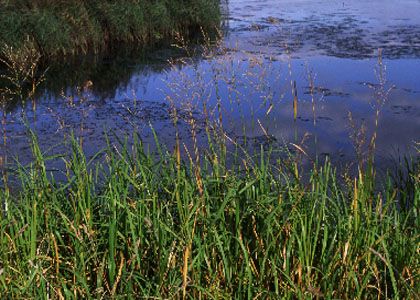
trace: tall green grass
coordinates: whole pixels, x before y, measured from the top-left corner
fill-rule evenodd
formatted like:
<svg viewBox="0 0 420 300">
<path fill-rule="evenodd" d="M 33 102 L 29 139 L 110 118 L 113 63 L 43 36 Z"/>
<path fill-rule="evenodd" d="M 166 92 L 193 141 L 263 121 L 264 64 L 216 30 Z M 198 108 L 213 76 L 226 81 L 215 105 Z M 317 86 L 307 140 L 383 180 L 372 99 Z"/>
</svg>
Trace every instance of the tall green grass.
<svg viewBox="0 0 420 300">
<path fill-rule="evenodd" d="M 220 16 L 217 0 L 173 0 L 169 1 L 161 0 L 152 1 L 148 0 L 125 0 L 121 1 L 109 0 L 94 1 L 76 0 L 67 1 L 33 0 L 1 0 L 0 5 L 0 43 L 19 49 L 29 40 L 35 42 L 30 44 L 43 54 L 49 56 L 69 55 L 78 53 L 97 52 L 108 49 L 130 45 L 139 46 L 149 45 L 167 38 L 172 38 L 177 32 L 186 35 L 199 31 L 200 27 L 207 29 L 213 28 L 219 24 Z"/>
<path fill-rule="evenodd" d="M 102 163 L 87 161 L 77 141 L 73 140 L 71 154 L 63 157 L 66 167 L 67 180 L 63 183 L 56 182 L 45 166 L 48 161 L 33 136 L 34 163 L 18 168 L 21 188 L 13 192 L 6 187 L 0 191 L 3 207 L 0 219 L 0 298 L 31 298 L 35 299 L 58 298 L 177 298 L 230 299 L 234 298 L 295 299 L 400 298 L 413 299 L 419 296 L 419 215 L 420 185 L 418 169 L 410 173 L 410 188 L 397 185 L 389 178 L 378 187 L 369 172 L 343 180 L 328 161 L 311 169 L 309 181 L 295 176 L 296 172 L 281 159 L 273 160 L 265 150 L 256 158 L 237 150 L 235 154 L 221 153 L 216 145 L 196 151 L 198 158 L 181 161 L 179 153 L 173 154 L 158 144 L 157 156 L 146 151 L 140 140 L 136 140 L 133 147 L 110 147 L 97 155 L 103 158 Z M 237 163 L 226 167 L 224 161 L 232 155 Z M 404 188 L 415 190 L 409 200 L 405 198 Z"/>
<path fill-rule="evenodd" d="M 0 298 L 20 299 L 105 298 L 176 298 L 230 299 L 234 298 L 295 299 L 400 298 L 411 299 L 419 297 L 420 237 L 419 233 L 420 171 L 418 160 L 406 169 L 381 181 L 376 176 L 373 159 L 359 165 L 357 176 L 338 173 L 328 160 L 315 164 L 303 177 L 299 153 L 279 155 L 279 149 L 263 149 L 249 153 L 223 131 L 222 109 L 219 101 L 213 117 L 209 117 L 203 100 L 204 126 L 208 144 L 198 142 L 197 130 L 200 125 L 193 115 L 193 104 L 191 100 L 184 116 L 191 131 L 191 142 L 181 146 L 178 126 L 179 116 L 175 103 L 171 103 L 175 132 L 176 145 L 174 153 L 160 143 L 155 132 L 156 152 L 148 152 L 140 139 L 114 146 L 110 142 L 108 148 L 88 160 L 81 148 L 82 140 L 72 139 L 70 155 L 47 157 L 38 144 L 36 134 L 30 133 L 34 161 L 28 166 L 20 165 L 13 174 L 3 167 L 3 186 L 0 190 L 1 207 L 0 222 Z M 179 76 L 173 92 L 185 101 L 195 98 L 201 90 L 200 82 Z M 56 180 L 53 173 L 47 172 L 50 159 L 64 161 L 65 180 Z M 10 78 L 32 78 L 32 68 L 21 68 L 30 70 Z M 18 185 L 7 185 L 18 180 Z M 32 80 L 34 87 L 39 82 Z"/>
</svg>

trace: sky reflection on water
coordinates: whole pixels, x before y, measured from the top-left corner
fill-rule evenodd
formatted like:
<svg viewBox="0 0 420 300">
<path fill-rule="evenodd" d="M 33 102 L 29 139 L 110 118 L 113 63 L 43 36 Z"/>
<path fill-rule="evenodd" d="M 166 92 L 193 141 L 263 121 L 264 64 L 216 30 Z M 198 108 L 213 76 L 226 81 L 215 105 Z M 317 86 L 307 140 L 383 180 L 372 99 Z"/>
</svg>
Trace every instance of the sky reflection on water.
<svg viewBox="0 0 420 300">
<path fill-rule="evenodd" d="M 84 147 L 88 155 L 92 155 L 105 146 L 104 132 L 121 137 L 137 131 L 146 142 L 152 139 L 151 125 L 159 134 L 160 139 L 171 147 L 173 143 L 174 129 L 169 114 L 170 107 L 167 96 L 172 96 L 180 108 L 184 107 L 183 101 L 193 97 L 193 92 L 203 89 L 210 108 L 215 108 L 219 96 L 223 104 L 224 127 L 229 135 L 236 140 L 259 138 L 265 135 L 264 130 L 274 139 L 269 142 L 281 145 L 291 141 L 297 142 L 309 133 L 305 148 L 311 157 L 330 155 L 334 160 L 344 163 L 354 161 L 355 153 L 350 134 L 349 111 L 359 127 L 364 121 L 371 135 L 374 128 L 374 87 L 379 81 L 374 71 L 377 64 L 378 47 L 382 49 L 387 78 L 387 88 L 394 87 L 381 111 L 377 143 L 378 161 L 385 162 L 399 153 L 414 154 L 414 141 L 420 141 L 420 26 L 420 1 L 326 1 L 230 0 L 225 45 L 227 53 L 207 59 L 196 60 L 184 66 L 172 67 L 163 61 L 173 52 L 162 51 L 154 54 L 158 59 L 146 63 L 137 59 L 102 59 L 95 65 L 86 60 L 79 68 L 66 66 L 49 76 L 47 87 L 37 99 L 36 111 L 32 111 L 29 103 L 24 110 L 29 124 L 37 133 L 43 150 L 52 148 L 51 152 L 63 151 L 63 136 L 73 130 L 84 138 Z M 6 115 L 8 146 L 0 148 L 3 154 L 16 155 L 25 163 L 31 160 L 25 126 L 21 122 L 22 111 L 18 106 Z M 299 103 L 297 121 L 293 121 L 291 81 L 296 81 Z M 92 80 L 93 88 L 77 94 L 75 86 L 87 80 Z M 308 78 L 310 72 L 314 77 L 315 122 Z M 194 116 L 202 121 L 202 99 L 195 99 Z M 174 83 L 182 84 L 185 94 L 176 96 L 170 86 Z M 184 123 L 181 127 L 183 139 L 187 144 L 190 137 L 188 126 Z M 200 131 L 200 140 L 205 143 L 205 133 Z M 71 108 L 70 96 L 77 105 Z M 81 95 L 85 101 L 78 104 Z"/>
</svg>

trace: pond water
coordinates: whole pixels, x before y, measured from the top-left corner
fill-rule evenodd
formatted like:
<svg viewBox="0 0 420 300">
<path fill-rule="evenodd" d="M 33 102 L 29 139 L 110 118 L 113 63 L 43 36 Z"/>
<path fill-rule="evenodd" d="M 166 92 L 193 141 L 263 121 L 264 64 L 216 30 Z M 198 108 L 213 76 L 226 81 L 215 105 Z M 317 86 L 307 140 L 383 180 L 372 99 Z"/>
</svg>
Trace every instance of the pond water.
<svg viewBox="0 0 420 300">
<path fill-rule="evenodd" d="M 27 125 L 36 132 L 42 149 L 49 154 L 62 152 L 65 147 L 63 143 L 72 131 L 83 140 L 83 148 L 90 156 L 106 146 L 105 132 L 114 142 L 116 137 L 131 136 L 135 131 L 148 143 L 152 143 L 152 128 L 158 133 L 158 137 L 170 148 L 174 142 L 174 126 L 169 114 L 172 103 L 178 108 L 181 118 L 187 119 L 192 115 L 197 121 L 199 141 L 205 144 L 203 102 L 217 121 L 222 116 L 222 124 L 229 138 L 238 142 L 247 141 L 258 148 L 260 144 L 299 145 L 311 158 L 329 156 L 336 162 L 345 164 L 356 161 L 355 143 L 361 145 L 364 131 L 367 141 L 376 132 L 376 162 L 386 167 L 400 156 L 417 154 L 414 148 L 415 141 L 420 141 L 420 13 L 420 0 L 335 1 L 273 0 L 231 0 L 223 5 L 226 16 L 223 33 L 223 48 L 201 57 L 194 56 L 185 63 L 168 63 L 167 59 L 180 54 L 174 49 L 157 50 L 147 55 L 132 54 L 109 57 L 86 57 L 75 62 L 50 67 L 46 82 L 33 102 L 7 107 L 4 123 L 8 143 L 1 146 L 1 157 L 17 158 L 25 164 L 32 159 L 28 142 Z M 191 140 L 189 123 L 180 121 L 181 138 L 187 145 Z M 295 117 L 293 106 L 295 96 L 297 100 L 297 111 Z M 358 131 L 358 142 L 351 138 Z M 360 149 L 367 150 L 366 142 Z"/>
</svg>

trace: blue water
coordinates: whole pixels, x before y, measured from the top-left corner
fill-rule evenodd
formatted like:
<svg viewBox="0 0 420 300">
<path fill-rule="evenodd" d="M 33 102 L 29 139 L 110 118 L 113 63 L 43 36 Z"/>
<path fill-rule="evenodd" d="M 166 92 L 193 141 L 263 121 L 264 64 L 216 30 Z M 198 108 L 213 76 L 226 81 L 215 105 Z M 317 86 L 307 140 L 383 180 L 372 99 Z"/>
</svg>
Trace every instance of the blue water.
<svg viewBox="0 0 420 300">
<path fill-rule="evenodd" d="M 356 127 L 365 126 L 367 140 L 377 131 L 377 161 L 386 165 L 400 155 L 416 155 L 414 143 L 420 140 L 420 13 L 420 2 L 391 0 L 377 1 L 333 1 L 231 0 L 227 4 L 222 51 L 203 57 L 195 57 L 185 63 L 170 64 L 165 61 L 172 56 L 170 51 L 155 52 L 153 61 L 144 62 L 130 56 L 121 61 L 106 59 L 91 65 L 89 59 L 78 69 L 66 73 L 68 66 L 62 66 L 64 76 L 54 82 L 54 74 L 47 76 L 49 80 L 33 102 L 7 110 L 6 125 L 7 144 L 0 149 L 2 156 L 17 157 L 25 163 L 31 160 L 26 126 L 31 127 L 38 135 L 42 149 L 50 154 L 64 152 L 64 143 L 72 132 L 83 139 L 83 146 L 89 156 L 106 146 L 104 135 L 129 138 L 136 131 L 146 143 L 152 144 L 152 127 L 158 133 L 159 137 L 170 149 L 174 141 L 174 126 L 169 114 L 172 102 L 179 110 L 181 117 L 188 119 L 190 109 L 199 126 L 199 140 L 205 145 L 205 135 L 202 129 L 204 102 L 214 119 L 218 119 L 217 102 L 221 103 L 224 130 L 229 137 L 237 141 L 255 139 L 257 145 L 266 134 L 274 138 L 269 142 L 281 145 L 300 144 L 311 158 L 328 155 L 337 162 L 345 164 L 354 162 L 356 157 L 349 112 Z M 378 88 L 378 49 L 382 49 L 383 69 L 386 79 L 382 88 L 389 91 L 387 99 L 381 99 L 380 107 L 374 93 Z M 294 121 L 291 84 L 296 81 L 298 100 L 298 116 Z M 180 120 L 181 136 L 187 147 L 191 137 L 188 123 Z M 311 73 L 314 80 L 315 93 L 311 96 L 308 77 Z M 378 128 L 375 124 L 376 108 L 380 108 Z M 93 87 L 83 89 L 86 80 L 92 80 Z M 73 76 L 86 69 L 82 76 Z M 27 125 L 23 125 L 22 116 L 26 118 Z"/>
</svg>

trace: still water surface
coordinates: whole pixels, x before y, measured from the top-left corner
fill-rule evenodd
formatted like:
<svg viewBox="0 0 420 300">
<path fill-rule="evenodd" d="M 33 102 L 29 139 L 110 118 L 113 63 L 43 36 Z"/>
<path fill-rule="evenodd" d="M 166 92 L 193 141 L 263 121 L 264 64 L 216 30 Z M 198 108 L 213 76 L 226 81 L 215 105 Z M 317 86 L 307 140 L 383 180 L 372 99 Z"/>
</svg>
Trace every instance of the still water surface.
<svg viewBox="0 0 420 300">
<path fill-rule="evenodd" d="M 36 106 L 29 102 L 24 106 L 15 106 L 8 109 L 6 118 L 7 144 L 0 149 L 2 156 L 18 157 L 24 164 L 32 159 L 22 115 L 26 116 L 29 126 L 37 133 L 43 150 L 50 154 L 63 152 L 63 142 L 72 131 L 83 139 L 83 148 L 89 156 L 106 146 L 104 133 L 116 137 L 130 136 L 137 131 L 146 142 L 152 142 L 151 125 L 156 131 L 160 139 L 171 147 L 174 141 L 174 128 L 169 112 L 172 101 L 180 109 L 179 114 L 187 118 L 191 109 L 199 127 L 199 138 L 204 145 L 205 134 L 201 127 L 203 119 L 202 109 L 204 101 L 217 118 L 217 103 L 221 104 L 224 128 L 231 139 L 241 142 L 246 140 L 255 146 L 271 144 L 286 145 L 290 142 L 301 145 L 311 158 L 329 156 L 338 163 L 354 162 L 356 155 L 352 139 L 353 127 L 365 126 L 368 140 L 375 129 L 376 108 L 380 108 L 377 136 L 377 162 L 387 165 L 400 155 L 415 154 L 414 141 L 420 141 L 420 13 L 420 0 L 347 1 L 261 0 L 230 0 L 224 7 L 225 15 L 223 45 L 224 50 L 208 57 L 194 58 L 186 64 L 168 64 L 167 59 L 176 54 L 176 50 L 162 49 L 141 57 L 132 54 L 113 57 L 84 58 L 74 63 L 52 66 L 48 72 L 45 85 L 36 99 Z M 191 139 L 188 125 L 180 120 L 181 137 L 187 145 Z M 295 81 L 298 101 L 297 117 L 294 121 L 292 85 Z M 378 49 L 382 49 L 383 69 L 378 66 Z M 381 89 L 388 92 L 386 98 L 374 96 Z M 82 88 L 87 81 L 94 83 L 91 87 Z M 381 85 L 380 71 L 385 75 Z M 350 112 L 354 121 L 349 121 Z"/>
</svg>

